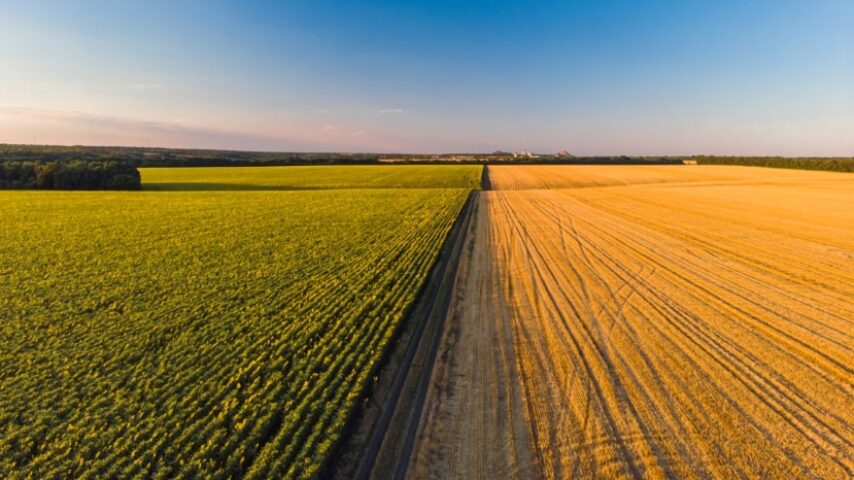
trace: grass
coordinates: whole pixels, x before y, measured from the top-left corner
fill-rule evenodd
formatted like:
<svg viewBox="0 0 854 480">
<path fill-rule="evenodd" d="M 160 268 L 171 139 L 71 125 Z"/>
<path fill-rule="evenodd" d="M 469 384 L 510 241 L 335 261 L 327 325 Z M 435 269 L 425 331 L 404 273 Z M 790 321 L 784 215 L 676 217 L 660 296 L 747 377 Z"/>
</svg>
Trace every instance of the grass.
<svg viewBox="0 0 854 480">
<path fill-rule="evenodd" d="M 371 379 L 373 369 L 424 279 L 480 170 L 445 173 L 441 170 L 404 167 L 315 167 L 317 178 L 309 167 L 271 168 L 147 169 L 142 173 L 145 186 L 172 184 L 260 184 L 301 187 L 360 186 L 359 181 L 385 186 L 452 185 L 466 188 L 398 188 L 280 191 L 0 192 L 4 206 L 0 242 L 0 399 L 0 478 L 301 478 L 314 476 L 339 438 L 346 418 Z M 369 168 L 382 173 L 371 181 Z"/>
</svg>

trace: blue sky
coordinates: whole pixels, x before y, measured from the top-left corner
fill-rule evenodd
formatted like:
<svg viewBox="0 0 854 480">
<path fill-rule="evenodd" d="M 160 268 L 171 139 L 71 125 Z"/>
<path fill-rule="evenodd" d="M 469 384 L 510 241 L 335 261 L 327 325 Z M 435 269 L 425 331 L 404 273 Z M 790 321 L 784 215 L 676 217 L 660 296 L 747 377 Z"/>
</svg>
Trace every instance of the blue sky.
<svg viewBox="0 0 854 480">
<path fill-rule="evenodd" d="M 577 154 L 696 154 L 854 155 L 854 1 L 839 0 L 454 2 L 326 1 L 0 1 L 0 143 L 112 144 L 274 150 L 405 151 L 421 152 L 519 150 L 550 152 L 565 149 Z"/>
</svg>

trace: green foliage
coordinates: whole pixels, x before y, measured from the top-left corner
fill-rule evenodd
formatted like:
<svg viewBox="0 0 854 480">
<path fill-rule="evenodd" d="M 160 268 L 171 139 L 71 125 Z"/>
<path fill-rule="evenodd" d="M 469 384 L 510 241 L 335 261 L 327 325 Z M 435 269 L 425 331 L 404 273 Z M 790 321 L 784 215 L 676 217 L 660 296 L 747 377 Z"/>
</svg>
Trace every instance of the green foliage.
<svg viewBox="0 0 854 480">
<path fill-rule="evenodd" d="M 841 172 L 854 172 L 854 158 L 819 158 L 797 157 L 725 157 L 699 156 L 690 159 L 697 160 L 698 164 L 729 165 L 734 165 L 766 167 L 811 170 L 821 170 Z"/>
<path fill-rule="evenodd" d="M 337 441 L 349 413 L 370 381 L 372 369 L 385 350 L 406 308 L 413 300 L 470 190 L 466 189 L 383 189 L 374 190 L 91 192 L 0 191 L 3 207 L 0 223 L 0 478 L 304 478 L 313 476 Z"/>
<path fill-rule="evenodd" d="M 184 168 L 141 168 L 144 189 L 155 190 L 279 190 L 369 188 L 461 188 L 476 189 L 480 184 L 481 167 L 476 165 L 402 165 L 358 166 L 345 166 L 230 167 Z"/>
<path fill-rule="evenodd" d="M 140 188 L 140 175 L 136 168 L 128 162 L 109 160 L 102 161 L 94 160 L 49 161 L 43 162 L 7 160 L 0 163 L 0 189 L 45 189 L 68 190 L 134 190 Z"/>
</svg>

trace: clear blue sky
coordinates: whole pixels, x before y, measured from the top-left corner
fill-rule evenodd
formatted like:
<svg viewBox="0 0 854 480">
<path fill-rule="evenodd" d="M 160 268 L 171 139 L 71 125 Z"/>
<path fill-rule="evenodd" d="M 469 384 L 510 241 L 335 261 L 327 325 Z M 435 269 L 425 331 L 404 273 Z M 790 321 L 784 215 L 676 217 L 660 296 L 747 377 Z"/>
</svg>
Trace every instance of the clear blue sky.
<svg viewBox="0 0 854 480">
<path fill-rule="evenodd" d="M 381 1 L 25 1 L 0 0 L 0 143 L 110 144 L 281 150 L 416 151 L 568 150 L 577 154 L 733 154 L 854 155 L 854 0 L 587 1 L 509 2 Z"/>
</svg>

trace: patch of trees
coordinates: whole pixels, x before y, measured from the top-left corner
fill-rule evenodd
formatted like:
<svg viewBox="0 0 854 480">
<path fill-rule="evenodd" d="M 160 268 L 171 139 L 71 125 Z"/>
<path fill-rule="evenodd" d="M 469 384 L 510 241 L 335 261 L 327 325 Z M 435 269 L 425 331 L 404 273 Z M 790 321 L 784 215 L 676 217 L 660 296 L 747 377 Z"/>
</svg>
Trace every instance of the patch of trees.
<svg viewBox="0 0 854 480">
<path fill-rule="evenodd" d="M 138 190 L 141 185 L 140 173 L 134 165 L 126 161 L 104 160 L 35 161 L 0 160 L 0 189 L 45 189 L 68 190 Z"/>
<path fill-rule="evenodd" d="M 743 157 L 700 156 L 691 158 L 702 164 L 727 165 L 757 166 L 762 167 L 814 170 L 821 170 L 843 172 L 854 172 L 854 158 L 836 158 L 826 157 L 822 158 L 796 157 Z"/>
</svg>

